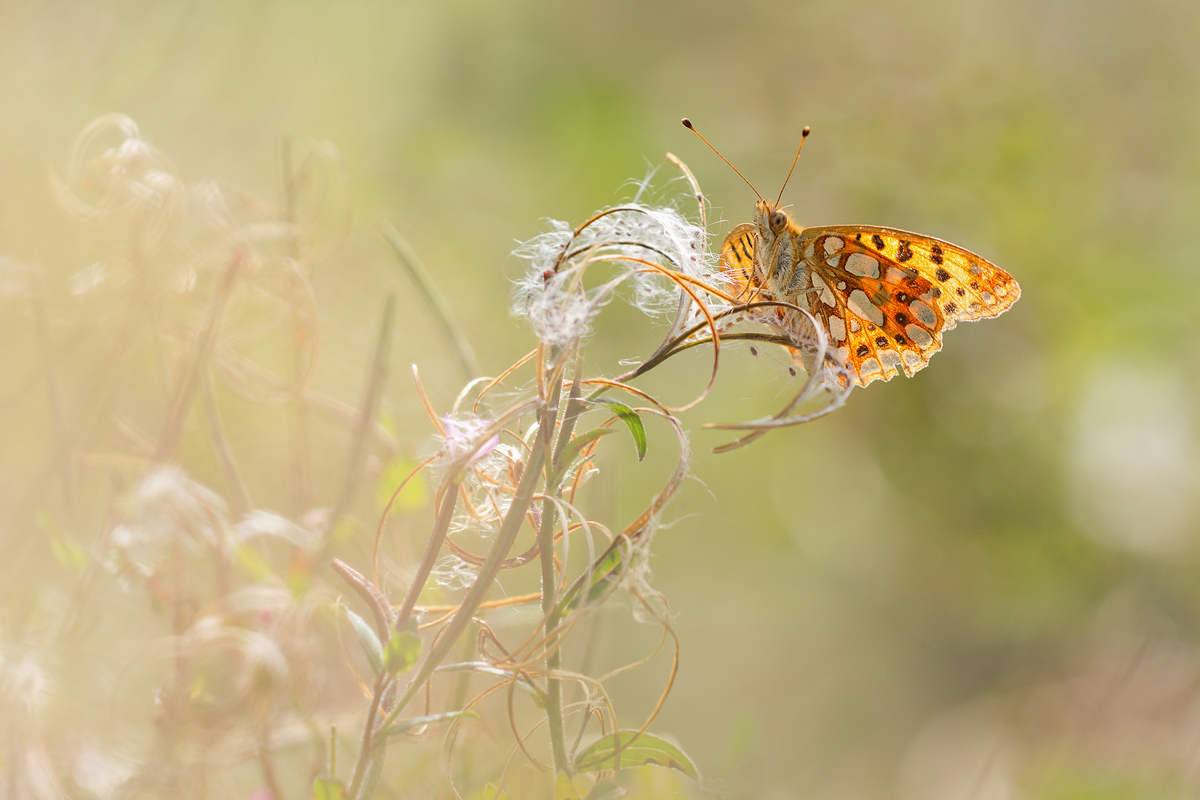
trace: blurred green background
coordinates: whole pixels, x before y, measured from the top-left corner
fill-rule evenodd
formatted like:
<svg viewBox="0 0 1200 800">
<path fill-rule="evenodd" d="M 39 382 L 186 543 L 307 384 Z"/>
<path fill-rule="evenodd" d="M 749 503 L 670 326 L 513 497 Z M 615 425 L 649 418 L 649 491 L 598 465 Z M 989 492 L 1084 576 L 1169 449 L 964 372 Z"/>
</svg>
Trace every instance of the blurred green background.
<svg viewBox="0 0 1200 800">
<path fill-rule="evenodd" d="M 707 452 L 729 438 L 701 424 L 751 418 L 780 406 L 796 387 L 783 359 L 733 348 L 712 399 L 684 415 L 696 453 L 694 474 L 655 545 L 655 584 L 670 599 L 682 645 L 682 671 L 655 729 L 675 735 L 705 773 L 735 796 L 833 798 L 1182 797 L 1200 792 L 1200 506 L 1197 502 L 1200 276 L 1193 241 L 1200 229 L 1200 6 L 1190 0 L 1122 2 L 975 0 L 648 3 L 640 2 L 81 3 L 8 0 L 0 5 L 0 256 L 40 268 L 48 298 L 68 297 L 71 277 L 98 259 L 106 244 L 58 208 L 48 181 L 87 122 L 110 111 L 128 114 L 189 184 L 213 177 L 279 202 L 281 141 L 328 140 L 345 161 L 353 204 L 352 233 L 313 272 L 323 336 L 317 386 L 346 402 L 358 402 L 385 291 L 402 293 L 386 407 L 405 451 L 422 455 L 436 446 L 406 369 L 417 363 L 436 408 L 448 408 L 463 381 L 447 344 L 378 232 L 386 220 L 407 238 L 453 303 L 486 373 L 497 373 L 534 345 L 526 326 L 508 313 L 514 243 L 543 231 L 545 217 L 575 222 L 633 192 L 629 182 L 660 166 L 658 186 L 677 176 L 663 156 L 672 151 L 691 166 L 712 205 L 714 242 L 753 213 L 753 193 L 678 121 L 685 115 L 768 197 L 778 191 L 804 124 L 814 129 L 784 198 L 801 224 L 862 222 L 920 231 L 971 248 L 1015 275 L 1024 295 L 1004 317 L 955 329 L 925 372 L 854 392 L 844 410 L 724 456 Z M 13 510 L 26 469 L 50 449 L 48 428 L 6 408 L 3 502 Z M 614 310 L 589 352 L 597 365 L 646 355 L 656 332 Z M 653 460 L 603 476 L 619 526 L 640 510 Z M 644 384 L 678 404 L 703 384 L 706 363 L 701 355 Z M 6 625 L 38 586 L 6 573 Z M 6 344 L 6 394 L 39 362 Z M 634 708 L 656 697 L 658 677 L 616 684 Z M 615 665 L 632 645 L 621 622 L 601 635 Z M 28 328 L 27 313 L 13 297 L 4 300 L 5 331 Z M 658 432 L 662 464 L 672 457 L 665 431 Z M 291 515 L 284 496 L 261 501 Z M 84 548 L 98 532 L 74 532 Z"/>
</svg>

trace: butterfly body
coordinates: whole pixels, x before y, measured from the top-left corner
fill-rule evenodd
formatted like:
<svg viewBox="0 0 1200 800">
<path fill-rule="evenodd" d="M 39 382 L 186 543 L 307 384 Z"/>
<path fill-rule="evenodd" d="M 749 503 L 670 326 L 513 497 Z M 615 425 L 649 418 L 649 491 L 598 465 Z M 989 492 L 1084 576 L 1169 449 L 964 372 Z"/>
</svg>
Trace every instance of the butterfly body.
<svg viewBox="0 0 1200 800">
<path fill-rule="evenodd" d="M 824 329 L 830 348 L 825 360 L 847 367 L 851 382 L 863 386 L 877 379 L 888 380 L 902 371 L 910 376 L 927 364 L 932 354 L 941 348 L 941 333 L 964 321 L 993 317 L 1008 309 L 1021 292 L 1012 276 L 984 259 L 949 242 L 901 230 L 869 225 L 842 225 L 801 228 L 775 203 L 759 200 L 753 222 L 739 225 L 725 238 L 720 259 L 732 287 L 746 299 L 782 300 L 810 313 Z M 793 333 L 803 328 L 796 310 L 780 307 L 766 313 L 768 324 Z M 815 365 L 804 363 L 810 372 Z"/>
</svg>

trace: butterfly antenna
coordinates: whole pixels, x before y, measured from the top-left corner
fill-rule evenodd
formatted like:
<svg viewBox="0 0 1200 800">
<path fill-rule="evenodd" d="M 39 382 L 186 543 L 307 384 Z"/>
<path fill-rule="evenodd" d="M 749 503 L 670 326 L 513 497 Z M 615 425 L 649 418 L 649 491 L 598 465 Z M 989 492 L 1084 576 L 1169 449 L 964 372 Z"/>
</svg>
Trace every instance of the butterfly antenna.
<svg viewBox="0 0 1200 800">
<path fill-rule="evenodd" d="M 811 132 L 810 126 L 805 126 L 802 131 L 800 143 L 797 149 L 796 155 L 792 165 L 781 189 L 775 205 L 778 207 L 780 201 L 784 190 L 796 166 L 801 149 L 805 140 Z"/>
<path fill-rule="evenodd" d="M 692 122 L 687 118 L 683 118 L 682 123 L 685 127 L 694 132 L 704 143 L 741 178 L 751 189 L 760 200 L 762 200 L 761 196 L 750 182 L 723 155 L 694 127 Z"/>
</svg>

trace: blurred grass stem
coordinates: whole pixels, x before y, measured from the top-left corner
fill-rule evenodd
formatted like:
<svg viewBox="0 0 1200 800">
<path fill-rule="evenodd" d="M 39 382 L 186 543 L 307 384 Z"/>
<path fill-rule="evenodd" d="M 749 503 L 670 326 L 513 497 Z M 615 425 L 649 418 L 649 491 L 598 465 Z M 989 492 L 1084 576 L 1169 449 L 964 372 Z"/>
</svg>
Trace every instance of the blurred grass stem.
<svg viewBox="0 0 1200 800">
<path fill-rule="evenodd" d="M 419 289 L 436 317 L 452 347 L 467 379 L 473 380 L 482 374 L 473 350 L 465 334 L 456 321 L 449 305 L 436 287 L 430 274 L 406 240 L 390 225 L 384 223 L 382 230 L 383 234 L 400 262 Z"/>
<path fill-rule="evenodd" d="M 161 463 L 173 458 L 191 402 L 200 382 L 211 351 L 220 317 L 240 267 L 245 258 L 245 252 L 239 249 L 234 253 L 229 265 L 224 272 L 209 308 L 209 313 L 194 343 L 192 359 L 184 379 L 173 399 L 167 421 L 155 451 L 154 461 Z"/>
<path fill-rule="evenodd" d="M 355 491 L 361 483 L 363 453 L 379 399 L 387 379 L 387 364 L 390 353 L 395 313 L 395 293 L 390 293 L 385 302 L 383 316 L 376 345 L 372 368 L 360 407 L 359 417 L 344 473 L 344 480 L 334 512 L 330 518 L 330 525 L 335 527 L 351 502 Z"/>
</svg>

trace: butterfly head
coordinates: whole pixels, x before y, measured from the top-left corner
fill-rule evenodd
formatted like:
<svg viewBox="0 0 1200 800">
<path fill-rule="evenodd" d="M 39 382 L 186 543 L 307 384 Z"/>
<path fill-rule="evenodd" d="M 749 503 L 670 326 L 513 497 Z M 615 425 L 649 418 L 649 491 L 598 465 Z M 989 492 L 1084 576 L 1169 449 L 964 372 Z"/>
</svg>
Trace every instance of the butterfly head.
<svg viewBox="0 0 1200 800">
<path fill-rule="evenodd" d="M 787 213 L 783 209 L 776 207 L 773 208 L 768 204 L 763 201 L 769 211 L 767 218 L 769 228 L 773 234 L 778 235 L 787 230 L 790 225 L 791 220 Z"/>
<path fill-rule="evenodd" d="M 759 200 L 756 204 L 755 225 L 760 235 L 767 241 L 775 239 L 787 231 L 793 226 L 792 220 L 786 211 L 781 208 L 775 203 L 765 200 Z"/>
</svg>

